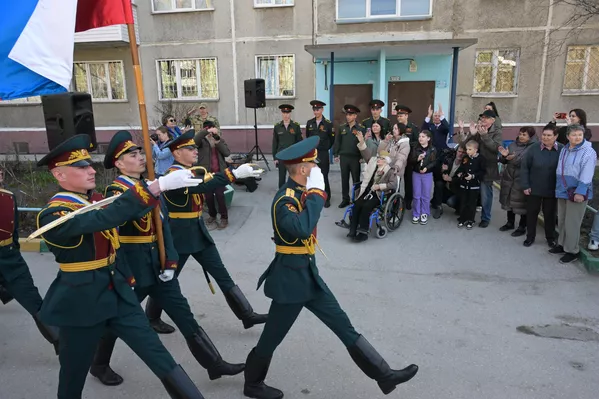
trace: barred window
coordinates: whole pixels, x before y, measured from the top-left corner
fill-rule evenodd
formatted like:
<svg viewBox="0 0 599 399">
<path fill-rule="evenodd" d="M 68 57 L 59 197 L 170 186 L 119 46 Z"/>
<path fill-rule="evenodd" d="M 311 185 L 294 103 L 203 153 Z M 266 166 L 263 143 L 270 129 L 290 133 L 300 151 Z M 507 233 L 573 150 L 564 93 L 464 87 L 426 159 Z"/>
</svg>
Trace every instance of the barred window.
<svg viewBox="0 0 599 399">
<path fill-rule="evenodd" d="M 567 93 L 599 93 L 599 46 L 568 46 L 565 72 L 564 76 L 563 91 Z"/>
<path fill-rule="evenodd" d="M 266 98 L 282 98 L 295 96 L 295 55 L 265 55 L 256 57 L 256 76 L 265 80 L 266 94 Z"/>
<path fill-rule="evenodd" d="M 75 62 L 73 70 L 73 78 L 71 84 L 71 91 L 85 92 L 90 94 L 93 100 L 108 101 L 123 101 L 127 100 L 126 91 L 126 86 L 124 76 L 124 69 L 122 61 L 107 61 L 95 62 Z"/>
<path fill-rule="evenodd" d="M 212 0 L 152 0 L 152 11 L 157 13 L 179 12 L 184 11 L 209 10 L 213 10 Z"/>
<path fill-rule="evenodd" d="M 159 84 L 159 99 L 164 100 L 170 99 L 183 100 L 218 99 L 219 95 L 218 90 L 218 85 L 217 62 L 216 58 L 200 58 L 198 59 L 188 59 L 158 60 L 157 65 Z"/>
<path fill-rule="evenodd" d="M 497 50 L 480 50 L 476 52 L 474 79 L 474 94 L 494 94 L 513 95 L 517 94 L 517 87 L 519 60 L 519 50 L 513 49 Z"/>
</svg>

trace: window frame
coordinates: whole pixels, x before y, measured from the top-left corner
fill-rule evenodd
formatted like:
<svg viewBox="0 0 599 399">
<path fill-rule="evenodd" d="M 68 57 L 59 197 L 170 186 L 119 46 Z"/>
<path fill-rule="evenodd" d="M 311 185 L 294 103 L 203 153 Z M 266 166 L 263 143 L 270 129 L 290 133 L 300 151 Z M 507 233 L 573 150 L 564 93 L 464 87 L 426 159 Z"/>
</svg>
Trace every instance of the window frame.
<svg viewBox="0 0 599 399">
<path fill-rule="evenodd" d="M 297 98 L 296 72 L 296 55 L 292 53 L 284 53 L 280 54 L 260 54 L 255 56 L 255 75 L 257 78 L 261 78 L 259 73 L 260 69 L 259 64 L 259 59 L 262 57 L 276 57 L 276 61 L 280 57 L 285 57 L 289 56 L 293 57 L 293 90 L 294 94 L 291 96 L 269 96 L 268 94 L 264 97 L 268 100 L 289 99 L 293 99 Z M 279 69 L 277 63 L 277 81 L 278 83 Z"/>
<path fill-rule="evenodd" d="M 257 3 L 257 0 L 253 0 L 254 6 L 254 8 L 258 9 L 267 8 L 273 8 L 290 7 L 294 7 L 295 5 L 295 0 L 291 0 L 294 2 L 291 4 L 263 4 Z M 276 1 L 274 0 L 269 0 L 272 1 Z"/>
<path fill-rule="evenodd" d="M 562 89 L 562 96 L 590 95 L 599 95 L 599 89 L 586 89 L 587 82 L 588 76 L 588 69 L 590 66 L 590 61 L 591 49 L 595 48 L 599 49 L 599 44 L 593 44 L 591 45 L 569 45 L 566 50 L 565 57 L 564 72 L 563 76 Z M 565 89 L 564 86 L 566 82 L 566 69 L 568 65 L 568 53 L 571 48 L 584 48 L 585 52 L 585 58 L 583 62 L 584 67 L 582 80 L 583 80 L 581 89 Z M 581 62 L 579 61 L 571 61 L 574 62 Z"/>
<path fill-rule="evenodd" d="M 209 7 L 199 9 L 195 8 L 196 0 L 191 0 L 194 7 L 190 8 L 178 8 L 174 7 L 169 10 L 155 10 L 155 0 L 150 0 L 151 4 L 151 13 L 159 15 L 162 14 L 183 13 L 192 12 L 199 12 L 214 11 L 215 9 L 213 3 L 214 0 L 206 0 Z M 176 0 L 170 0 L 172 5 L 175 5 Z"/>
<path fill-rule="evenodd" d="M 155 60 L 158 88 L 158 97 L 159 101 L 171 101 L 182 102 L 189 101 L 196 102 L 200 101 L 205 102 L 216 102 L 220 100 L 220 90 L 218 66 L 218 57 L 187 57 L 185 58 L 161 58 Z M 163 98 L 162 93 L 161 71 L 160 66 L 160 61 L 192 61 L 196 61 L 196 70 L 200 72 L 199 63 L 200 60 L 214 60 L 216 64 L 215 66 L 217 87 L 217 95 L 215 98 L 193 97 Z M 175 75 L 177 86 L 177 95 L 182 94 L 181 75 L 181 68 L 177 66 Z M 200 75 L 196 77 L 198 88 L 198 93 L 201 93 Z"/>
<path fill-rule="evenodd" d="M 3 106 L 32 106 L 41 105 L 41 97 L 39 94 L 38 96 L 23 97 L 15 99 L 9 100 L 4 100 L 0 101 L 0 107 Z M 31 98 L 35 98 L 37 97 L 37 101 L 26 101 L 26 99 Z"/>
<path fill-rule="evenodd" d="M 429 14 L 423 15 L 417 15 L 401 16 L 401 0 L 396 0 L 396 14 L 380 15 L 371 15 L 372 9 L 372 0 L 364 0 L 365 13 L 365 17 L 347 18 L 339 18 L 339 0 L 335 0 L 335 6 L 336 15 L 335 21 L 337 24 L 354 23 L 384 22 L 391 21 L 400 21 L 421 20 L 432 19 L 433 15 L 433 0 L 429 0 Z"/>
<path fill-rule="evenodd" d="M 521 48 L 517 48 L 488 48 L 476 49 L 474 59 L 474 63 L 472 97 L 518 97 L 519 83 L 520 57 Z M 500 51 L 517 51 L 515 71 L 514 74 L 514 81 L 513 85 L 514 89 L 512 92 L 498 92 L 494 91 L 488 92 L 476 92 L 476 67 L 480 65 L 492 65 L 491 89 L 496 91 L 498 68 L 498 56 Z M 482 52 L 492 52 L 492 59 L 490 63 L 478 63 L 478 54 Z"/>
<path fill-rule="evenodd" d="M 99 60 L 89 61 L 78 60 L 73 62 L 73 77 L 69 86 L 69 91 L 74 91 L 75 87 L 73 86 L 74 78 L 75 64 L 86 64 L 86 74 L 88 90 L 88 94 L 91 96 L 92 102 L 97 103 L 125 103 L 129 101 L 128 96 L 126 76 L 124 64 L 124 60 Z M 112 87 L 111 85 L 108 65 L 111 63 L 120 63 L 122 70 L 124 94 L 125 98 L 123 99 L 113 99 L 109 98 L 105 99 L 94 98 L 91 92 L 91 76 L 89 72 L 89 68 L 87 65 L 92 64 L 104 64 L 108 75 L 107 86 L 107 92 L 112 95 Z"/>
</svg>

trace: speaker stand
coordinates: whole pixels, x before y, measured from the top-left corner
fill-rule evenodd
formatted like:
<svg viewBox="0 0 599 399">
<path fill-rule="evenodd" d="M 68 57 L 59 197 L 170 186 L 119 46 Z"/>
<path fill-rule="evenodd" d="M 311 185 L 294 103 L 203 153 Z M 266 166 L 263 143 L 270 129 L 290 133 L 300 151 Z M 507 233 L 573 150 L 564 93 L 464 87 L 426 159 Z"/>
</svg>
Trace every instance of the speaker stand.
<svg viewBox="0 0 599 399">
<path fill-rule="evenodd" d="M 258 139 L 257 116 L 257 112 L 255 107 L 254 109 L 254 122 L 255 142 L 255 146 L 251 149 L 249 153 L 250 155 L 250 161 L 253 161 L 254 155 L 255 154 L 257 161 L 263 160 L 265 163 L 269 171 L 271 170 L 268 162 L 264 154 L 260 148 L 258 143 Z"/>
</svg>

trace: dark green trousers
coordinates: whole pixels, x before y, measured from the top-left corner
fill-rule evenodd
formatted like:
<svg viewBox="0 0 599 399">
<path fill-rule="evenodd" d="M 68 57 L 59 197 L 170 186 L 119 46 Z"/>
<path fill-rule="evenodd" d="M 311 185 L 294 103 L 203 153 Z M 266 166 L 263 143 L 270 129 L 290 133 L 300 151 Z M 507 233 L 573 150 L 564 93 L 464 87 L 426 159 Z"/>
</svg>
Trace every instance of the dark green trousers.
<svg viewBox="0 0 599 399">
<path fill-rule="evenodd" d="M 0 280 L 5 288 L 26 311 L 32 315 L 36 314 L 42 306 L 42 299 L 37 288 L 34 284 L 31 274 L 24 260 L 20 255 L 18 257 L 14 257 L 11 261 L 15 261 L 14 267 L 25 268 L 16 276 L 11 276 L 10 280 L 5 279 L 1 270 L 0 271 Z M 9 265 L 11 268 L 13 265 Z"/>
<path fill-rule="evenodd" d="M 281 188 L 286 182 L 287 167 L 281 162 L 279 162 L 277 167 L 278 169 L 278 177 L 279 175 L 278 184 L 278 188 Z"/>
<path fill-rule="evenodd" d="M 161 342 L 156 333 L 152 330 L 146 317 L 140 306 L 136 311 L 125 316 L 113 318 L 93 326 L 85 327 L 60 327 L 60 349 L 59 358 L 61 367 L 59 376 L 58 399 L 80 399 L 88 372 L 101 336 L 105 333 L 107 328 L 119 337 L 133 350 L 158 378 L 162 379 L 178 365 Z"/>
<path fill-rule="evenodd" d="M 329 292 L 321 291 L 316 297 L 308 302 L 295 304 L 283 304 L 272 301 L 264 328 L 257 345 L 255 349 L 258 354 L 265 357 L 271 357 L 276 349 L 283 340 L 296 320 L 301 311 L 305 307 L 324 323 L 329 329 L 333 331 L 346 347 L 353 345 L 359 337 L 347 315 L 340 306 L 333 294 Z"/>
<path fill-rule="evenodd" d="M 179 260 L 177 272 L 177 276 L 182 272 L 183 267 L 190 256 L 192 256 L 215 281 L 223 292 L 227 292 L 236 285 L 235 284 L 222 261 L 216 245 L 211 244 L 201 251 L 191 254 L 179 254 Z"/>
</svg>

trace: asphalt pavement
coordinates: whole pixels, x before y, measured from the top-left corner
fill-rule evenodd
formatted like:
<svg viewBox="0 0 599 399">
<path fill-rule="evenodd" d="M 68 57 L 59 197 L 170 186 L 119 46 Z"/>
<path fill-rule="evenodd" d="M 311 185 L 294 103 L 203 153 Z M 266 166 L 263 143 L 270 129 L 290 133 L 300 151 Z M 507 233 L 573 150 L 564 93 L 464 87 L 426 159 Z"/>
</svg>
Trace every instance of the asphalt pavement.
<svg viewBox="0 0 599 399">
<path fill-rule="evenodd" d="M 356 327 L 396 369 L 416 362 L 421 368 L 415 379 L 397 388 L 388 398 L 449 399 L 514 399 L 593 398 L 599 391 L 599 280 L 575 265 L 559 265 L 558 258 L 549 254 L 541 235 L 531 248 L 522 247 L 522 239 L 497 231 L 506 218 L 496 201 L 490 228 L 457 229 L 454 211 L 446 208 L 441 220 L 430 220 L 427 226 L 411 225 L 408 214 L 400 229 L 382 238 L 355 245 L 345 237 L 346 231 L 334 225 L 344 212 L 336 207 L 340 200 L 340 175 L 336 166 L 331 173 L 333 192 L 332 207 L 323 211 L 319 225 L 319 241 L 328 258 L 317 255 L 319 270 Z M 274 356 L 266 382 L 283 390 L 287 399 L 314 399 L 383 398 L 376 383 L 361 373 L 337 338 L 317 319 L 305 309 Z M 276 189 L 277 174 L 275 169 L 264 177 L 257 191 L 249 194 L 237 186 L 227 230 L 212 232 L 226 266 L 257 311 L 266 312 L 270 302 L 255 285 L 273 257 L 270 205 Z M 30 316 L 15 302 L 0 307 L 0 399 L 55 398 L 59 367 L 57 356 L 39 334 Z M 197 318 L 227 361 L 242 362 L 258 339 L 262 326 L 246 330 L 230 311 L 221 293 L 211 295 L 199 265 L 190 259 L 180 281 Z M 120 387 L 105 387 L 89 376 L 83 397 L 91 399 L 133 398 L 168 398 L 156 376 L 119 340 L 111 366 L 126 379 Z M 195 361 L 179 333 L 161 337 L 177 361 L 181 363 L 207 399 L 242 399 L 243 375 L 209 381 L 207 374 Z M 51 254 L 24 254 L 41 293 L 45 293 L 58 268 Z"/>
</svg>

